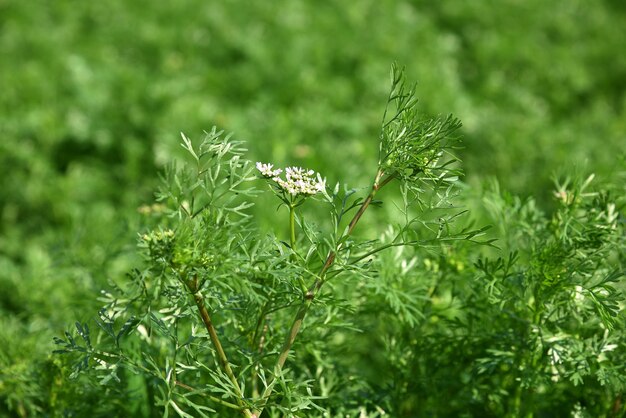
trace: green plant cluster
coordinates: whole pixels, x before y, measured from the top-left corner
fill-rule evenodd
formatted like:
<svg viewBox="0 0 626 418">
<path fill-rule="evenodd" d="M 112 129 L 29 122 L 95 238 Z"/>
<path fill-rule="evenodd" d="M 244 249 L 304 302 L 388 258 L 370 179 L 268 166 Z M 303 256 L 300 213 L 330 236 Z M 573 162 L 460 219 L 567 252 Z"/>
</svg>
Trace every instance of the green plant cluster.
<svg viewBox="0 0 626 418">
<path fill-rule="evenodd" d="M 548 413 L 617 416 L 625 411 L 620 397 L 626 388 L 623 314 L 624 234 L 621 203 L 604 190 L 592 190 L 592 176 L 583 182 L 565 181 L 554 191 L 560 207 L 548 218 L 531 201 L 508 200 L 494 189 L 483 196 L 487 213 L 507 235 L 498 258 L 480 250 L 495 243 L 485 235 L 489 228 L 471 228 L 459 205 L 457 169 L 437 158 L 414 167 L 414 149 L 443 158 L 444 151 L 455 143 L 454 130 L 460 124 L 453 118 L 421 119 L 412 91 L 406 88 L 401 72 L 394 66 L 389 104 L 381 129 L 381 157 L 368 195 L 340 186 L 322 191 L 317 203 L 309 196 L 294 206 L 284 190 L 270 189 L 289 211 L 289 244 L 271 231 L 260 231 L 249 209 L 260 194 L 254 181 L 274 181 L 263 166 L 257 176 L 241 145 L 213 129 L 197 147 L 183 134 L 183 146 L 189 154 L 187 165 L 168 169 L 154 207 L 152 228 L 140 235 L 139 245 L 146 260 L 143 268 L 132 271 L 127 282 L 100 298 L 105 303 L 94 323 L 77 322 L 73 331 L 55 339 L 58 354 L 69 354 L 71 377 L 108 390 L 122 398 L 134 392 L 137 400 L 124 414 L 195 416 L 459 416 L 541 416 Z M 380 205 L 382 188 L 395 182 L 399 185 L 398 223 L 389 223 L 373 241 L 352 233 L 370 207 Z M 317 219 L 315 224 L 295 209 L 308 204 L 325 205 L 331 220 Z"/>
</svg>

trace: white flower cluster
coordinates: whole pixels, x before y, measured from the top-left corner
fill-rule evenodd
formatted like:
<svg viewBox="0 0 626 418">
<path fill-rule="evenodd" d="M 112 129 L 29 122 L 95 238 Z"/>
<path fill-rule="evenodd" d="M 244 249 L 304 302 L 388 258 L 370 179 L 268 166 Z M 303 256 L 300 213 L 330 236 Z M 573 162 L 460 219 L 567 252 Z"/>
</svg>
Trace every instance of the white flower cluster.
<svg viewBox="0 0 626 418">
<path fill-rule="evenodd" d="M 304 195 L 312 195 L 324 191 L 326 186 L 326 181 L 322 178 L 320 174 L 312 170 L 308 170 L 298 167 L 287 167 L 285 170 L 285 180 L 279 176 L 283 173 L 283 169 L 273 169 L 273 165 L 257 162 L 256 167 L 264 177 L 272 179 L 284 191 L 293 196 Z"/>
<path fill-rule="evenodd" d="M 277 177 L 282 173 L 282 169 L 279 169 L 273 170 L 273 164 L 272 164 L 257 162 L 256 164 L 256 168 L 260 171 L 263 176 L 267 178 L 273 178 Z"/>
</svg>

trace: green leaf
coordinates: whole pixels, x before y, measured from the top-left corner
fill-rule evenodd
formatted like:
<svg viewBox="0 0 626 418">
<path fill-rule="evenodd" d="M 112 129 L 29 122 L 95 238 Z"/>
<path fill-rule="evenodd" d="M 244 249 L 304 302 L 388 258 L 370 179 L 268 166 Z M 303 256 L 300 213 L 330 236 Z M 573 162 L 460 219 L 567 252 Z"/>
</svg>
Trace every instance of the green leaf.
<svg viewBox="0 0 626 418">
<path fill-rule="evenodd" d="M 136 327 L 141 321 L 135 317 L 133 316 L 127 320 L 121 328 L 116 337 L 115 336 L 116 345 L 119 346 L 119 342 L 121 338 L 129 334 L 136 329 Z"/>
</svg>

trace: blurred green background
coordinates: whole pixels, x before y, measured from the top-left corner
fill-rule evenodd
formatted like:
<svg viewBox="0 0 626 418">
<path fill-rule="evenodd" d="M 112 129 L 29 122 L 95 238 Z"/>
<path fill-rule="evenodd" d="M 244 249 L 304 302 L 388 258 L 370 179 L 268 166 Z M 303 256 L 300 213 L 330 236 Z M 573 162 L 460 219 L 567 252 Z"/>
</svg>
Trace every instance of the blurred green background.
<svg viewBox="0 0 626 418">
<path fill-rule="evenodd" d="M 142 224 L 137 208 L 152 201 L 160 169 L 180 153 L 180 132 L 197 139 L 214 125 L 247 142 L 251 159 L 286 165 L 302 165 L 322 172 L 332 185 L 339 180 L 355 186 L 365 186 L 377 158 L 377 135 L 389 85 L 389 72 L 392 61 L 406 67 L 407 80 L 417 80 L 417 93 L 426 114 L 453 114 L 462 120 L 465 149 L 459 151 L 467 176 L 464 180 L 475 188 L 495 176 L 503 189 L 522 196 L 534 196 L 547 211 L 551 209 L 552 174 L 572 171 L 593 172 L 606 180 L 625 169 L 626 127 L 626 3 L 620 0 L 492 1 L 279 1 L 265 2 L 180 0 L 176 1 L 0 1 L 0 414 L 19 415 L 53 410 L 65 389 L 57 358 L 51 356 L 52 336 L 61 334 L 73 320 L 90 318 L 98 307 L 97 294 L 111 280 L 119 279 L 136 264 L 135 241 Z M 271 222 L 275 206 L 257 209 L 262 223 Z"/>
</svg>

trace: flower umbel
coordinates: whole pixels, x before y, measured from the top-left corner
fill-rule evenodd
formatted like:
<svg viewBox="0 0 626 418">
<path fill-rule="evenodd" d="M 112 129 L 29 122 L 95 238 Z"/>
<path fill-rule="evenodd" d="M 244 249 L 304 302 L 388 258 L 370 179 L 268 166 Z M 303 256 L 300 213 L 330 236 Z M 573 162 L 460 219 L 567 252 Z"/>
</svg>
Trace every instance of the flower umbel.
<svg viewBox="0 0 626 418">
<path fill-rule="evenodd" d="M 273 178 L 278 176 L 282 173 L 282 169 L 279 169 L 273 170 L 273 164 L 266 164 L 259 162 L 256 163 L 256 168 L 260 171 L 263 176 L 267 178 Z"/>
<path fill-rule="evenodd" d="M 264 177 L 270 179 L 275 182 L 278 188 L 282 191 L 294 197 L 299 196 L 309 196 L 314 195 L 325 190 L 326 184 L 325 179 L 322 179 L 321 175 L 312 170 L 306 170 L 300 167 L 287 167 L 285 170 L 285 179 L 279 177 L 283 173 L 283 169 L 273 169 L 273 165 L 264 163 L 257 162 L 256 167 Z"/>
</svg>

